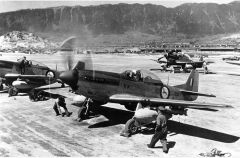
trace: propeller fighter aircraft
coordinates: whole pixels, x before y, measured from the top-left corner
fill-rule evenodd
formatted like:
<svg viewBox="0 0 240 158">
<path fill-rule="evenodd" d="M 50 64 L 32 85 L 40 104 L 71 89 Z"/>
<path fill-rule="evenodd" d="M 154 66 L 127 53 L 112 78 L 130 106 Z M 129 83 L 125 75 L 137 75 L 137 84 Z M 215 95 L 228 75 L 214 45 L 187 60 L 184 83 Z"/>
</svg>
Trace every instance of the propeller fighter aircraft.
<svg viewBox="0 0 240 158">
<path fill-rule="evenodd" d="M 51 69 L 45 65 L 41 63 L 37 62 L 33 60 L 26 60 L 26 57 L 23 57 L 23 59 L 19 61 L 19 60 L 15 62 L 13 61 L 0 60 L 0 90 L 3 90 L 3 85 L 4 83 L 7 87 L 8 85 L 8 90 L 9 96 L 13 96 L 18 94 L 19 91 L 23 91 L 23 92 L 32 90 L 39 87 L 52 84 L 56 82 L 61 83 L 61 87 L 64 87 L 64 83 L 59 79 L 59 76 L 61 72 L 57 71 L 57 67 L 56 66 L 56 70 Z M 71 43 L 71 39 L 66 39 L 61 45 L 59 49 L 57 50 L 65 51 L 67 48 L 70 41 Z M 23 60 L 24 58 L 24 62 L 22 62 Z"/>
<path fill-rule="evenodd" d="M 20 63 L 12 61 L 0 60 L 0 87 L 2 91 L 3 89 L 3 84 L 4 84 L 9 87 L 8 88 L 9 95 L 12 96 L 17 95 L 19 91 L 28 91 L 33 89 L 39 87 L 57 82 L 61 83 L 61 82 L 58 78 L 58 77 L 60 73 L 58 71 L 50 69 L 50 68 L 43 64 L 35 61 L 33 60 L 29 60 L 25 62 L 28 64 L 25 64 L 24 73 L 21 69 Z M 62 85 L 63 87 L 63 82 Z"/>
<path fill-rule="evenodd" d="M 88 70 L 85 67 L 86 62 L 79 61 L 76 65 L 72 70 L 66 71 L 60 74 L 59 78 L 65 83 L 69 85 L 76 94 L 82 95 L 86 97 L 88 103 L 91 99 L 91 104 L 83 104 L 83 106 L 79 111 L 80 116 L 82 119 L 87 118 L 88 113 L 89 109 L 93 108 L 97 105 L 102 105 L 108 103 L 108 102 L 117 103 L 124 105 L 126 109 L 137 112 L 141 107 L 136 105 L 142 104 L 141 105 L 147 104 L 151 107 L 157 107 L 161 106 L 164 108 L 168 109 L 168 112 L 175 115 L 186 115 L 187 108 L 200 109 L 204 110 L 207 109 L 228 108 L 232 106 L 224 105 L 220 105 L 209 103 L 205 103 L 193 102 L 198 96 L 215 97 L 214 95 L 210 94 L 198 93 L 199 73 L 194 69 L 192 70 L 186 83 L 180 85 L 172 86 L 165 84 L 153 73 L 149 71 L 145 70 L 139 70 L 135 71 L 131 70 L 127 70 L 121 73 L 107 72 L 106 71 Z M 127 128 L 132 129 L 129 125 Z"/>
<path fill-rule="evenodd" d="M 198 68 L 204 68 L 204 72 L 207 73 L 207 65 L 211 63 L 212 62 L 207 62 L 203 60 L 203 57 L 201 57 L 199 61 L 195 61 L 187 54 L 180 53 L 172 51 L 170 51 L 162 57 L 158 58 L 157 60 L 153 60 L 160 64 L 161 64 L 161 70 L 165 70 L 166 71 L 171 67 L 174 69 L 170 71 L 175 71 L 178 69 L 180 69 L 185 72 L 189 72 L 193 69 Z"/>
</svg>

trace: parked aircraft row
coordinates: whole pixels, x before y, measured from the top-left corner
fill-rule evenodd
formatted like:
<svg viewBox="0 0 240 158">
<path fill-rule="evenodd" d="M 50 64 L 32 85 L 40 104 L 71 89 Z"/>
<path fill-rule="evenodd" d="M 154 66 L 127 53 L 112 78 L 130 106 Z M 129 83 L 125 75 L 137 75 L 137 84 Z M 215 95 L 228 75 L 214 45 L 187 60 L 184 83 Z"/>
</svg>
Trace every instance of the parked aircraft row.
<svg viewBox="0 0 240 158">
<path fill-rule="evenodd" d="M 215 95 L 198 92 L 199 84 L 199 74 L 195 67 L 203 64 L 203 61 L 197 62 L 186 62 L 183 64 L 192 63 L 193 68 L 186 82 L 179 85 L 171 86 L 162 82 L 160 78 L 150 71 L 141 69 L 136 71 L 131 70 L 127 70 L 121 73 L 116 73 L 104 71 L 99 71 L 91 69 L 86 69 L 86 64 L 91 65 L 90 60 L 82 61 L 78 61 L 74 68 L 71 56 L 68 56 L 66 59 L 69 69 L 68 71 L 60 72 L 51 69 L 45 66 L 33 62 L 28 66 L 26 66 L 24 74 L 20 74 L 19 66 L 18 62 L 0 61 L 0 65 L 2 81 L 1 84 L 5 83 L 11 89 L 32 89 L 37 87 L 55 82 L 59 82 L 69 85 L 75 94 L 82 95 L 92 100 L 91 104 L 87 99 L 87 104 L 82 105 L 80 112 L 80 116 L 83 120 L 88 117 L 89 111 L 97 106 L 100 106 L 109 102 L 122 104 L 129 110 L 136 111 L 136 112 L 144 107 L 150 107 L 154 108 L 161 106 L 167 110 L 169 114 L 176 115 L 185 115 L 188 108 L 207 110 L 213 110 L 221 108 L 231 108 L 230 105 L 195 102 L 198 96 L 215 97 Z M 77 38 L 71 37 L 64 42 L 62 46 L 65 51 L 71 51 L 75 44 Z M 135 132 L 134 121 L 126 126 L 131 132 Z M 178 63 L 176 59 L 173 63 Z"/>
</svg>

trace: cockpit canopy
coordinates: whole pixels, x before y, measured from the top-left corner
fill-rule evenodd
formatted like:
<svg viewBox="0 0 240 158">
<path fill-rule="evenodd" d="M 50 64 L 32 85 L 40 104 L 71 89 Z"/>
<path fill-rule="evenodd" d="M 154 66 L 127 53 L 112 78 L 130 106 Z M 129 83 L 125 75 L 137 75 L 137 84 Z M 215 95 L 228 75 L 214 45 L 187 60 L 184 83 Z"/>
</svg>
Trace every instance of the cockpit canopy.
<svg viewBox="0 0 240 158">
<path fill-rule="evenodd" d="M 145 70 L 128 70 L 124 71 L 121 75 L 121 78 L 124 79 L 137 82 L 141 82 L 156 83 L 162 83 L 162 82 L 158 76 L 157 76 L 153 73 L 149 71 Z"/>
</svg>

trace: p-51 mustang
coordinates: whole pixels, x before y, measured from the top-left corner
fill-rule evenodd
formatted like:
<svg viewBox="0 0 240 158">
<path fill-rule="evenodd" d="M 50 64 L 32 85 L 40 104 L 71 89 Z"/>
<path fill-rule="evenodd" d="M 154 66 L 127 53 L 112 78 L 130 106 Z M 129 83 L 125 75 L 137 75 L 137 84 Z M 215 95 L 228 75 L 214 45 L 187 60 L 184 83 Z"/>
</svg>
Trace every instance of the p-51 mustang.
<svg viewBox="0 0 240 158">
<path fill-rule="evenodd" d="M 172 67 L 173 68 L 172 70 L 170 69 L 169 71 L 175 71 L 179 70 L 180 72 L 180 69 L 185 72 L 189 72 L 193 69 L 198 68 L 203 68 L 205 73 L 208 71 L 207 64 L 210 64 L 210 62 L 207 62 L 203 60 L 203 57 L 201 57 L 199 61 L 194 61 L 189 55 L 175 52 L 174 51 L 170 51 L 172 52 L 169 52 L 162 57 L 161 57 L 156 60 L 153 61 L 155 61 L 160 64 L 161 64 L 161 70 L 167 71 L 168 69 L 168 68 Z"/>
<path fill-rule="evenodd" d="M 2 60 L 0 60 L 0 87 L 2 91 L 3 89 L 3 84 L 4 84 L 9 87 L 8 88 L 9 96 L 13 96 L 18 94 L 19 91 L 29 91 L 35 88 L 54 83 L 54 82 L 58 82 L 63 84 L 58 78 L 59 74 L 59 72 L 55 70 L 53 70 L 46 66 L 41 63 L 31 60 L 26 60 L 23 66 L 22 63 L 18 62 Z"/>
<path fill-rule="evenodd" d="M 7 85 L 9 89 L 8 90 L 10 96 L 17 95 L 19 91 L 29 91 L 42 86 L 48 85 L 53 83 L 58 82 L 62 84 L 61 87 L 64 87 L 64 83 L 59 79 L 59 76 L 60 72 L 56 70 L 53 70 L 41 63 L 31 60 L 26 60 L 26 56 L 25 58 L 21 60 L 16 62 L 3 60 L 0 60 L 0 87 L 1 91 L 3 88 L 3 84 Z M 63 41 L 63 42 L 58 50 L 59 50 L 63 51 L 68 50 L 69 45 L 71 45 L 72 39 L 70 38 Z M 70 69 L 69 65 L 68 66 Z"/>
<path fill-rule="evenodd" d="M 130 70 L 125 71 L 122 73 L 116 73 L 103 71 L 85 70 L 85 63 L 79 61 L 75 67 L 72 70 L 61 73 L 59 77 L 63 82 L 69 85 L 76 94 L 82 95 L 92 100 L 91 108 L 97 105 L 102 105 L 108 102 L 118 103 L 124 105 L 128 110 L 132 110 L 139 109 L 137 106 L 138 103 L 145 104 L 147 100 L 147 103 L 152 107 L 156 107 L 161 106 L 168 109 L 170 113 L 175 115 L 179 114 L 181 115 L 186 114 L 186 109 L 189 108 L 205 109 L 226 108 L 231 107 L 227 105 L 221 105 L 206 103 L 192 102 L 199 96 L 216 97 L 211 94 L 198 93 L 199 73 L 195 69 L 190 73 L 189 77 L 185 83 L 180 85 L 174 86 L 170 86 L 164 83 L 154 74 L 146 70 L 140 70 L 136 71 L 136 73 Z M 79 113 L 80 113 L 81 118 L 86 118 L 86 116 L 90 107 L 86 106 L 88 107 L 83 107 Z M 84 104 L 85 106 L 90 104 Z M 131 128 L 130 126 L 127 128 Z"/>
</svg>

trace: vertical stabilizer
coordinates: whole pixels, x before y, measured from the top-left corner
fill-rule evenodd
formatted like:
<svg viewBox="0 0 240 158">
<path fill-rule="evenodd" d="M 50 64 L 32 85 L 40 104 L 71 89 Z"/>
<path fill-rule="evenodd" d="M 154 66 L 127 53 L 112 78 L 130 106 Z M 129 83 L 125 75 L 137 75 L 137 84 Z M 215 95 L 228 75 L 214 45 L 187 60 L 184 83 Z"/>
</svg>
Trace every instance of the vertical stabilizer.
<svg viewBox="0 0 240 158">
<path fill-rule="evenodd" d="M 176 88 L 180 88 L 182 90 L 180 90 L 184 96 L 184 100 L 187 100 L 192 101 L 197 99 L 198 95 L 195 94 L 197 93 L 192 94 L 191 92 L 198 92 L 199 80 L 199 74 L 197 70 L 193 69 L 190 74 L 185 84 L 175 86 Z"/>
<path fill-rule="evenodd" d="M 184 87 L 182 87 L 186 90 L 191 91 L 198 92 L 199 78 L 199 74 L 197 70 L 192 70 L 187 80 L 187 82 L 186 82 Z"/>
<path fill-rule="evenodd" d="M 85 70 L 85 62 L 79 61 L 78 62 L 74 68 L 74 69 L 81 70 Z"/>
</svg>

